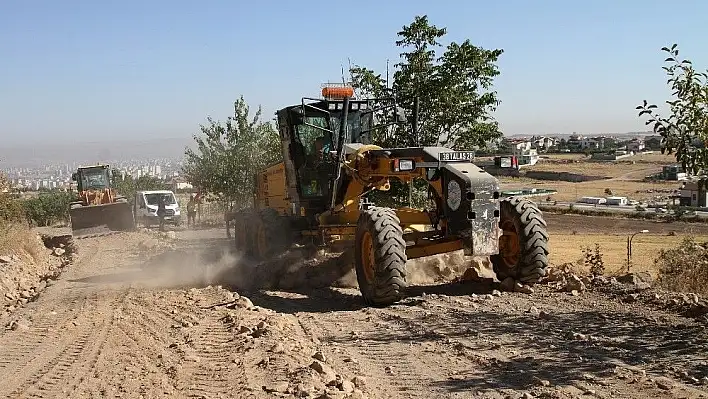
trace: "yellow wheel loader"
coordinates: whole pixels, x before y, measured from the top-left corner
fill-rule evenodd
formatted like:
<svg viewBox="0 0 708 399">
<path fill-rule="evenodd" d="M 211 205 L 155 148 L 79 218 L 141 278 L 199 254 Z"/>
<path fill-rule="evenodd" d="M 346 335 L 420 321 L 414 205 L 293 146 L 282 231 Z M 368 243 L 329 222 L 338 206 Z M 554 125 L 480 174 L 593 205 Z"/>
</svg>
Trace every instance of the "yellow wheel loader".
<svg viewBox="0 0 708 399">
<path fill-rule="evenodd" d="M 489 256 L 499 279 L 510 277 L 527 284 L 538 282 L 546 273 L 548 265 L 548 235 L 542 213 L 532 201 L 519 197 L 504 197 L 495 178 L 474 164 L 474 153 L 441 147 L 382 148 L 371 143 L 372 131 L 406 123 L 405 111 L 396 105 L 395 98 L 358 100 L 353 98 L 353 88 L 325 86 L 321 98 L 302 98 L 302 103 L 281 109 L 276 114 L 284 161 L 269 167 L 257 174 L 253 209 L 229 214 L 235 226 L 234 240 L 237 249 L 246 255 L 265 260 L 284 252 L 294 243 L 328 245 L 353 240 L 356 276 L 364 300 L 368 305 L 383 306 L 395 303 L 404 297 L 407 284 L 406 262 L 411 259 L 460 250 L 466 255 Z M 377 206 L 368 200 L 373 190 L 388 191 L 394 178 L 409 185 L 412 180 L 427 181 L 429 202 L 434 204 L 433 209 L 391 208 Z M 417 137 L 417 110 L 413 114 L 412 137 Z"/>
<path fill-rule="evenodd" d="M 117 194 L 110 184 L 109 165 L 100 164 L 95 166 L 79 167 L 72 176 L 72 180 L 76 181 L 77 191 L 76 199 L 70 203 L 70 218 L 73 235 L 78 238 L 89 236 L 110 234 L 123 231 L 133 231 L 135 228 L 134 215 L 126 197 Z"/>
</svg>

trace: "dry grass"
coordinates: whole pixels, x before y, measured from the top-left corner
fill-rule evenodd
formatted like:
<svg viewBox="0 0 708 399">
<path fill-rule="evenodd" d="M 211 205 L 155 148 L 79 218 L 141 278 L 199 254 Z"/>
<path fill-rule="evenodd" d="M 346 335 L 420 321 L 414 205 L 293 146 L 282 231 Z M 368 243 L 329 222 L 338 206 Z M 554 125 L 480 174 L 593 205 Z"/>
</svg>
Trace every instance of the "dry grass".
<svg viewBox="0 0 708 399">
<path fill-rule="evenodd" d="M 627 244 L 627 235 L 603 234 L 551 234 L 550 241 L 550 262 L 555 265 L 566 263 L 576 263 L 583 258 L 582 247 L 594 248 L 596 243 L 600 245 L 607 274 L 614 275 L 626 272 Z M 674 248 L 680 244 L 686 235 L 661 235 L 648 233 L 636 235 L 632 241 L 632 271 L 647 271 L 656 276 L 658 271 L 653 261 L 660 255 L 660 250 Z M 698 235 L 693 237 L 698 241 L 708 241 L 708 235 Z"/>
<path fill-rule="evenodd" d="M 687 238 L 678 246 L 662 252 L 657 263 L 657 268 L 659 272 L 659 284 L 668 290 L 698 293 L 704 295 L 708 294 L 708 245 L 704 242 L 695 239 Z"/>
<path fill-rule="evenodd" d="M 46 248 L 39 236 L 26 226 L 14 223 L 0 223 L 0 255 L 15 255 L 25 260 L 37 263 L 45 261 L 47 257 Z"/>
<path fill-rule="evenodd" d="M 558 201 L 568 201 L 572 202 L 583 196 L 605 196 L 605 189 L 609 188 L 614 195 L 626 196 L 639 201 L 648 201 L 662 198 L 666 194 L 641 192 L 645 190 L 673 190 L 679 187 L 679 182 L 643 182 L 644 177 L 655 174 L 661 171 L 663 165 L 675 164 L 675 158 L 669 155 L 653 154 L 637 156 L 613 162 L 602 162 L 592 161 L 586 156 L 582 154 L 552 154 L 541 160 L 535 165 L 524 170 L 533 171 L 565 172 L 595 176 L 602 176 L 610 179 L 576 183 L 570 182 L 503 177 L 500 180 L 504 189 L 511 189 L 529 187 L 540 187 L 554 189 L 559 192 L 551 197 Z"/>
</svg>

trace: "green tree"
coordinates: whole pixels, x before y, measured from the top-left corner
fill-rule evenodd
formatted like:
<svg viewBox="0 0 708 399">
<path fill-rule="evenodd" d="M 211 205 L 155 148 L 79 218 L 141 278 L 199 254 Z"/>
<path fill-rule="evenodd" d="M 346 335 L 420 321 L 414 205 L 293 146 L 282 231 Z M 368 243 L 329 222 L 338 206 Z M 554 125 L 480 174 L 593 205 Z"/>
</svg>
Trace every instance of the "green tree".
<svg viewBox="0 0 708 399">
<path fill-rule="evenodd" d="M 282 161 L 281 147 L 277 131 L 271 122 L 261 121 L 262 110 L 260 106 L 254 116 L 250 116 L 250 109 L 242 96 L 234 104 L 234 114 L 224 123 L 207 118 L 208 124 L 201 126 L 201 135 L 194 136 L 197 146 L 197 150 L 187 149 L 185 153 L 186 157 L 183 172 L 190 183 L 204 192 L 216 196 L 217 200 L 223 203 L 233 204 L 238 208 L 250 207 L 255 181 L 254 177 L 257 172 L 272 164 Z"/>
<path fill-rule="evenodd" d="M 661 139 L 657 137 L 652 137 L 645 140 L 646 149 L 647 147 L 649 150 L 656 151 L 661 149 Z"/>
<path fill-rule="evenodd" d="M 696 173 L 708 165 L 708 150 L 706 146 L 708 139 L 708 73 L 696 71 L 690 60 L 679 58 L 679 51 L 677 43 L 669 47 L 663 47 L 662 51 L 667 53 L 666 65 L 662 67 L 668 76 L 667 82 L 672 89 L 672 99 L 665 102 L 669 107 L 668 117 L 664 117 L 659 114 L 657 105 L 649 104 L 645 99 L 642 104 L 636 107 L 639 112 L 639 117 L 647 115 L 646 125 L 653 125 L 654 131 L 662 136 L 664 143 L 662 147 L 662 153 L 675 154 L 677 161 L 681 163 L 685 169 Z"/>
<path fill-rule="evenodd" d="M 16 222 L 24 220 L 24 210 L 20 201 L 10 192 L 11 188 L 6 176 L 0 171 L 0 226 L 8 222 Z"/>
<path fill-rule="evenodd" d="M 437 56 L 436 50 L 443 46 L 440 42 L 448 30 L 431 25 L 426 15 L 415 17 L 413 22 L 399 31 L 396 46 L 403 49 L 400 62 L 396 64 L 391 88 L 386 88 L 386 79 L 371 69 L 357 65 L 350 69 L 351 78 L 360 95 L 367 97 L 395 96 L 397 103 L 411 115 L 413 111 L 415 97 L 419 97 L 419 134 L 418 141 L 420 145 L 443 145 L 458 149 L 470 149 L 476 146 L 484 148 L 487 142 L 502 136 L 497 123 L 490 115 L 499 104 L 495 91 L 490 91 L 494 77 L 500 74 L 495 63 L 504 50 L 488 50 L 473 45 L 469 39 L 461 43 L 451 42 L 445 49 L 441 56 Z M 388 146 L 415 145 L 409 131 L 399 129 L 390 136 L 374 135 L 374 142 Z"/>
<path fill-rule="evenodd" d="M 130 175 L 122 176 L 120 172 L 114 169 L 112 172 L 111 180 L 111 184 L 118 194 L 125 196 L 130 204 L 133 205 L 135 197 L 135 192 L 143 190 L 157 190 L 168 189 L 168 184 L 157 177 L 145 175 L 135 179 Z"/>
</svg>

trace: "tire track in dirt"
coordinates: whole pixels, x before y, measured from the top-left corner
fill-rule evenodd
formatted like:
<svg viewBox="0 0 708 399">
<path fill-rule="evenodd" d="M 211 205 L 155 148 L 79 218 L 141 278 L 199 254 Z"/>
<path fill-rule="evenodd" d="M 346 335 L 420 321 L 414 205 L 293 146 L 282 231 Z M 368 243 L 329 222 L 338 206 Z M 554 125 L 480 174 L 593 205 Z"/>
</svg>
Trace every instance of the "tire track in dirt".
<svg viewBox="0 0 708 399">
<path fill-rule="evenodd" d="M 27 356 L 27 362 L 23 365 L 9 364 L 12 374 L 3 376 L 4 383 L 0 388 L 0 396 L 11 397 L 47 397 L 59 394 L 66 395 L 76 387 L 85 374 L 92 370 L 113 325 L 113 311 L 126 295 L 127 291 L 121 292 L 107 292 L 108 298 L 103 298 L 101 292 L 94 292 L 87 296 L 82 306 L 81 313 L 74 320 L 69 320 L 50 337 L 46 335 L 42 338 L 46 344 L 35 349 L 36 356 Z"/>
<path fill-rule="evenodd" d="M 185 333 L 186 347 L 181 371 L 177 377 L 177 387 L 183 391 L 187 397 L 203 398 L 226 397 L 237 397 L 246 387 L 246 371 L 232 360 L 234 335 L 220 318 L 221 314 L 217 312 L 209 311 L 199 320 L 197 324 L 187 329 Z M 223 298 L 208 292 L 205 297 L 199 298 L 203 302 L 212 304 L 223 302 Z"/>
<path fill-rule="evenodd" d="M 94 274 L 98 271 L 114 268 L 124 263 L 126 253 L 117 261 L 100 262 L 112 258 L 113 254 L 122 250 L 115 245 L 122 242 L 114 237 L 113 242 L 97 239 L 82 241 L 79 251 L 80 258 L 64 272 L 55 285 L 49 287 L 35 300 L 19 311 L 17 315 L 32 320 L 28 325 L 18 325 L 17 329 L 0 334 L 0 386 L 0 397 L 66 397 L 78 386 L 89 373 L 94 372 L 98 358 L 114 327 L 116 314 L 128 293 L 129 287 L 98 289 L 94 285 L 77 284 L 70 279 Z"/>
<path fill-rule="evenodd" d="M 338 367 L 354 368 L 357 374 L 365 377 L 369 386 L 382 397 L 391 398 L 420 398 L 443 397 L 447 392 L 436 388 L 436 381 L 447 379 L 445 367 L 438 367 L 433 363 L 423 363 L 418 352 L 410 350 L 418 336 L 398 323 L 390 321 L 380 316 L 377 310 L 367 310 L 368 317 L 362 320 L 349 320 L 347 326 L 357 326 L 353 332 L 340 321 L 326 317 L 318 317 L 301 321 L 304 331 L 311 331 L 319 336 L 322 342 L 336 348 L 330 353 Z M 360 318 L 360 314 L 351 317 Z"/>
<path fill-rule="evenodd" d="M 378 310 L 380 317 L 403 325 L 410 333 L 409 338 L 420 342 L 432 336 L 438 352 L 451 355 L 444 358 L 450 373 L 449 381 L 440 381 L 447 391 L 455 391 L 476 384 L 483 390 L 514 386 L 531 390 L 538 389 L 548 396 L 556 387 L 567 394 L 589 391 L 589 385 L 603 398 L 607 393 L 611 398 L 616 391 L 631 392 L 633 381 L 615 377 L 617 367 L 629 370 L 638 362 L 649 378 L 661 378 L 672 377 L 667 371 L 676 363 L 676 356 L 682 350 L 672 353 L 666 347 L 684 346 L 686 342 L 691 342 L 690 347 L 697 348 L 707 341 L 695 334 L 695 328 L 681 328 L 681 322 L 668 331 L 680 337 L 682 342 L 672 342 L 665 334 L 646 331 L 655 316 L 647 315 L 640 308 L 628 309 L 626 304 L 606 303 L 600 314 L 575 314 L 577 304 L 587 308 L 596 303 L 598 297 L 588 293 L 574 301 L 575 307 L 555 296 L 541 302 L 532 297 L 505 294 L 500 298 L 473 301 L 446 296 L 433 296 L 422 302 L 420 307 L 403 309 L 399 306 Z M 672 384 L 690 397 L 689 393 L 703 395 L 694 386 L 681 384 L 681 375 L 676 373 L 678 377 Z M 677 397 L 658 388 L 648 396 L 659 398 Z M 546 312 L 542 322 L 529 306 L 541 306 Z M 547 377 L 552 383 L 552 388 L 539 388 L 539 376 Z M 699 368 L 702 363 L 683 358 L 684 367 Z M 523 373 L 527 370 L 534 370 L 535 376 Z M 423 313 L 411 312 L 414 308 Z M 652 357 L 664 351 L 663 355 Z"/>
<path fill-rule="evenodd" d="M 63 307 L 33 319 L 32 325 L 26 329 L 18 326 L 18 330 L 8 332 L 0 337 L 0 380 L 5 380 L 7 376 L 6 372 L 12 372 L 18 367 L 23 367 L 26 363 L 30 363 L 35 357 L 40 355 L 52 341 L 58 338 L 60 332 L 68 322 L 61 323 L 67 319 L 66 315 L 70 312 L 70 309 L 76 307 L 83 298 L 75 297 L 70 299 Z"/>
</svg>

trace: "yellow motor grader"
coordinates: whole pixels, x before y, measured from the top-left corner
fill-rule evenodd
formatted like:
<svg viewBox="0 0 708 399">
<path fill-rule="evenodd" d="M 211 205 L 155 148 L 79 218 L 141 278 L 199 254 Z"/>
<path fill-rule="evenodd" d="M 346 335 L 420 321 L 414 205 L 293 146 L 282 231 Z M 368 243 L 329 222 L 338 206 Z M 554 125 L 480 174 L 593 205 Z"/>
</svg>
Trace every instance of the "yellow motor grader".
<svg viewBox="0 0 708 399">
<path fill-rule="evenodd" d="M 76 181 L 77 191 L 76 199 L 69 204 L 69 209 L 72 233 L 76 237 L 81 237 L 95 235 L 103 235 L 117 232 L 134 230 L 135 226 L 133 213 L 126 197 L 118 194 L 110 184 L 109 165 L 99 164 L 94 166 L 80 167 L 72 176 L 72 180 Z"/>
<path fill-rule="evenodd" d="M 496 178 L 473 164 L 474 152 L 456 151 L 443 147 L 382 148 L 371 143 L 372 131 L 406 123 L 405 113 L 393 99 L 355 99 L 349 86 L 324 86 L 321 98 L 303 98 L 301 103 L 281 109 L 276 114 L 284 161 L 271 166 L 257 174 L 253 208 L 228 215 L 235 226 L 234 240 L 237 250 L 258 259 L 267 260 L 285 251 L 295 243 L 329 245 L 344 240 L 353 241 L 356 276 L 363 299 L 368 305 L 383 306 L 395 303 L 404 297 L 407 285 L 406 262 L 411 259 L 460 250 L 466 255 L 489 256 L 499 279 L 510 277 L 528 284 L 538 282 L 546 273 L 548 265 L 548 235 L 542 213 L 533 202 L 523 197 L 503 197 Z M 392 208 L 377 206 L 369 201 L 368 195 L 375 190 L 388 191 L 394 178 L 405 183 L 420 179 L 428 183 L 428 195 L 434 209 Z M 417 114 L 414 110 L 411 135 L 417 135 Z M 380 115 L 388 115 L 386 123 L 377 124 Z"/>
</svg>

